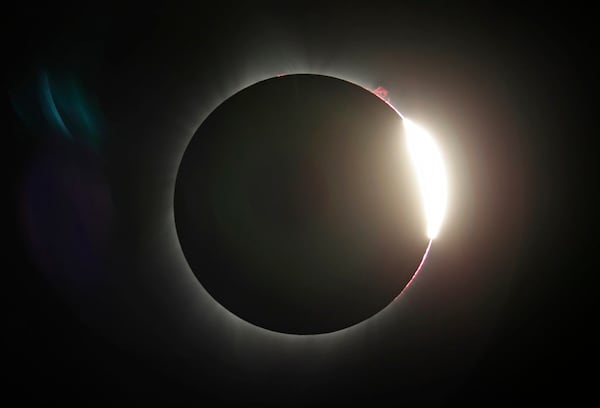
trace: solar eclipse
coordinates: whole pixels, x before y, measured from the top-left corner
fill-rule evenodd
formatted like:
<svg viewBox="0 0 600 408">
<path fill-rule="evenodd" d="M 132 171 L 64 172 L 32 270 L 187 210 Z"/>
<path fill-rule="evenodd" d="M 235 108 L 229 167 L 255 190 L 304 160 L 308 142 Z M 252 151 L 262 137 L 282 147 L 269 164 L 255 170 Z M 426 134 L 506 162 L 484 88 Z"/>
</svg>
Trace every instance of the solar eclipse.
<svg viewBox="0 0 600 408">
<path fill-rule="evenodd" d="M 359 323 L 374 315 L 393 301 L 419 270 L 433 239 L 439 231 L 445 204 L 446 186 L 441 157 L 431 137 L 423 129 L 403 118 L 391 105 L 364 88 L 347 81 L 323 75 L 296 74 L 281 76 L 262 81 L 243 89 L 218 106 L 199 127 L 183 157 L 176 181 L 174 210 L 178 237 L 187 262 L 200 282 L 214 299 L 237 316 L 259 327 L 290 334 L 316 334 L 336 331 Z"/>
</svg>

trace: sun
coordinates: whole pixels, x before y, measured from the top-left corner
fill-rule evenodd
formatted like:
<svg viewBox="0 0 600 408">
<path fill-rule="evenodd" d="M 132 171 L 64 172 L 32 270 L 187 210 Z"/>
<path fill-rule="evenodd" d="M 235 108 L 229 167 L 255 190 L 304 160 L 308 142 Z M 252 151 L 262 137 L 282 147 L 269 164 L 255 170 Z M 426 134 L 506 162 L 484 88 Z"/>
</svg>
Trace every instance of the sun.
<svg viewBox="0 0 600 408">
<path fill-rule="evenodd" d="M 426 233 L 428 238 L 432 239 L 436 238 L 440 230 L 446 209 L 447 201 L 447 178 L 441 153 L 433 137 L 425 129 L 408 119 L 404 118 L 403 122 L 408 148 L 415 170 L 423 202 L 426 222 Z"/>
</svg>

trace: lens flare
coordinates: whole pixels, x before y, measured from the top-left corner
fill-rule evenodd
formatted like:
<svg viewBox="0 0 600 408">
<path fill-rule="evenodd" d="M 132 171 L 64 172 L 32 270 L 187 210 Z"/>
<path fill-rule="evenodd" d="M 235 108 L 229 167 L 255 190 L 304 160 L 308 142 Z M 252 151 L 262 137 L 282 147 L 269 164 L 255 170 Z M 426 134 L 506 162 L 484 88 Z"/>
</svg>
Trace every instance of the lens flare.
<svg viewBox="0 0 600 408">
<path fill-rule="evenodd" d="M 446 175 L 441 153 L 433 138 L 428 131 L 404 117 L 403 122 L 408 148 L 416 173 L 423 201 L 427 226 L 426 232 L 429 239 L 433 239 L 438 235 L 445 213 L 447 201 L 447 184 Z"/>
</svg>

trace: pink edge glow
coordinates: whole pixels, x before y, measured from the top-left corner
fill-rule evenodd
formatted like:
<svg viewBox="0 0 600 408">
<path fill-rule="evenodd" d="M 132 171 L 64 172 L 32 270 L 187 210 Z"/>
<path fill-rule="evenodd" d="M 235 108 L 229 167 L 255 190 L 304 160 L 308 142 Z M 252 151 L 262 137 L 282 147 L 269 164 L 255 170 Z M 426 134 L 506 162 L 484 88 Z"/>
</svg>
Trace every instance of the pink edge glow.
<svg viewBox="0 0 600 408">
<path fill-rule="evenodd" d="M 410 280 L 408 282 L 405 286 L 400 292 L 394 299 L 395 302 L 404 292 L 411 284 L 416 277 L 418 275 L 422 268 L 428 255 L 433 239 L 430 239 L 428 243 L 427 247 L 421 261 Z"/>
<path fill-rule="evenodd" d="M 379 86 L 372 91 L 372 92 L 379 97 L 385 101 L 389 103 L 390 103 L 389 91 L 386 89 L 380 86 Z"/>
<path fill-rule="evenodd" d="M 424 264 L 427 257 L 432 244 L 433 239 L 430 239 L 427 246 L 424 254 L 421 261 L 418 266 L 411 278 L 405 286 L 400 292 L 394 299 L 393 301 L 396 301 L 412 283 L 421 270 Z M 389 95 L 389 91 L 381 86 L 377 86 L 379 87 L 369 91 L 371 92 L 385 102 L 404 120 L 404 116 L 391 104 L 391 99 Z M 367 88 L 362 87 L 366 90 Z"/>
<path fill-rule="evenodd" d="M 404 120 L 404 116 L 393 106 L 391 102 L 391 98 L 388 90 L 380 86 L 379 86 L 372 90 L 355 83 L 355 85 L 362 87 L 362 88 L 367 90 L 375 95 L 385 102 L 389 106 Z"/>
</svg>

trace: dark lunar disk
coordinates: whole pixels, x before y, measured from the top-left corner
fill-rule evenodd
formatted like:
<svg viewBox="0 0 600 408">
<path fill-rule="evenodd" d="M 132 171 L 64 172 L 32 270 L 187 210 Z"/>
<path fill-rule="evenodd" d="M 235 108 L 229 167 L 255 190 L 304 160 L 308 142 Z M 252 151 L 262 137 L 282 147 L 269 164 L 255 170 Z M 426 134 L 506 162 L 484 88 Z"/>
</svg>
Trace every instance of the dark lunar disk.
<svg viewBox="0 0 600 408">
<path fill-rule="evenodd" d="M 186 259 L 199 281 L 215 300 L 237 316 L 260 327 L 284 333 L 309 334 L 332 332 L 361 322 L 386 307 L 400 292 L 416 270 L 427 244 L 422 206 L 414 172 L 406 149 L 401 118 L 383 101 L 369 91 L 343 80 L 319 75 L 289 75 L 262 81 L 242 90 L 225 101 L 212 112 L 195 133 L 182 159 L 176 183 L 174 207 L 177 232 Z"/>
</svg>

